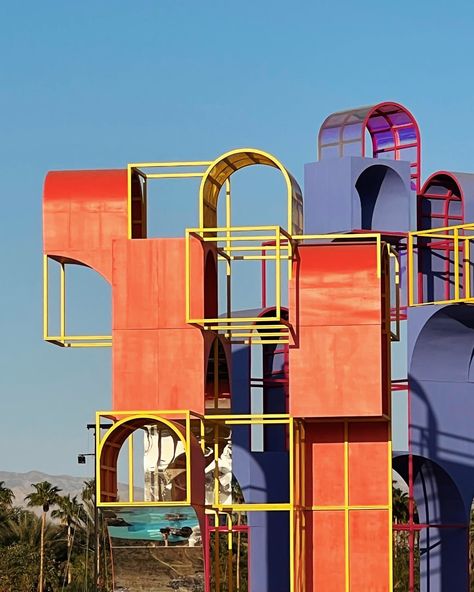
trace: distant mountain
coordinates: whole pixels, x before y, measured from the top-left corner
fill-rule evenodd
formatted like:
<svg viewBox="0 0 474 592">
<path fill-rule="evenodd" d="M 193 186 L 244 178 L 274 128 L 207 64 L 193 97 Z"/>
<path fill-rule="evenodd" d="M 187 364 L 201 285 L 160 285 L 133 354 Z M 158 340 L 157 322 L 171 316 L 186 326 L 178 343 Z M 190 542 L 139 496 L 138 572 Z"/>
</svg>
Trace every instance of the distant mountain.
<svg viewBox="0 0 474 592">
<path fill-rule="evenodd" d="M 43 481 L 48 481 L 62 490 L 61 495 L 71 494 L 72 496 L 81 494 L 86 477 L 76 477 L 68 475 L 51 475 L 36 471 L 31 471 L 24 473 L 20 473 L 0 471 L 0 481 L 4 481 L 5 486 L 11 489 L 15 495 L 15 499 L 14 504 L 18 506 L 25 505 L 24 499 L 32 490 L 31 484 Z M 119 484 L 119 494 L 122 499 L 127 499 L 128 495 L 128 486 L 124 484 Z M 135 493 L 136 499 L 143 499 L 143 490 L 135 487 Z"/>
</svg>

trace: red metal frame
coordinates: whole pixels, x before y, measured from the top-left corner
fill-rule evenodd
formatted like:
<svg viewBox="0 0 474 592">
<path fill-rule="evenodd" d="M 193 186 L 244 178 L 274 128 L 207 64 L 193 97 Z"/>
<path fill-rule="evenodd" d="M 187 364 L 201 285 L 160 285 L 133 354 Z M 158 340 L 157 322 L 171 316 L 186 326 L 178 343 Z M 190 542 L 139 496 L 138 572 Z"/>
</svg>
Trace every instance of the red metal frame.
<svg viewBox="0 0 474 592">
<path fill-rule="evenodd" d="M 430 176 L 425 182 L 417 197 L 417 230 L 425 230 L 462 224 L 464 223 L 464 194 L 462 188 L 454 174 L 447 171 L 438 171 Z M 419 301 L 423 302 L 423 255 L 429 256 L 434 251 L 439 252 L 444 259 L 444 272 L 445 276 L 444 297 L 448 301 L 451 297 L 450 275 L 452 274 L 450 256 L 454 249 L 453 241 L 437 240 L 427 242 L 423 244 L 418 243 L 418 287 Z M 425 202 L 443 201 L 444 205 L 442 213 L 437 212 L 433 213 L 431 211 L 427 214 L 423 212 Z M 452 204 L 461 201 L 461 214 L 454 214 L 450 211 Z M 435 186 L 445 190 L 444 192 L 436 193 L 432 191 Z M 459 249 L 462 254 L 464 245 L 461 241 Z M 432 224 L 435 220 L 440 220 L 439 224 Z"/>
</svg>

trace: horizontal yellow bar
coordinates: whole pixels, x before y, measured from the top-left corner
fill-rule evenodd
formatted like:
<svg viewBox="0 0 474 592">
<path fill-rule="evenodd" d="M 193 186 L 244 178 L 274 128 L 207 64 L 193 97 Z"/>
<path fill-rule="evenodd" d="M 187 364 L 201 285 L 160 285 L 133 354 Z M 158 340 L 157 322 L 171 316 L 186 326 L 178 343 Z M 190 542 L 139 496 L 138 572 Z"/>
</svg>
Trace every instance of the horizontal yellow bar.
<svg viewBox="0 0 474 592">
<path fill-rule="evenodd" d="M 103 347 L 112 347 L 112 342 L 107 342 L 103 341 L 105 342 L 91 342 L 87 343 L 87 342 L 80 343 L 80 342 L 70 343 L 64 342 L 65 347 L 74 348 L 82 348 Z"/>
<path fill-rule="evenodd" d="M 336 239 L 342 239 L 351 240 L 361 238 L 371 238 L 378 239 L 380 236 L 380 234 L 374 233 L 348 233 L 344 234 L 340 233 L 333 234 L 325 234 L 303 235 L 291 235 L 293 240 L 313 240 Z"/>
<path fill-rule="evenodd" d="M 189 320 L 188 323 L 199 323 L 206 324 L 213 323 L 218 324 L 222 323 L 231 324 L 235 324 L 241 322 L 257 322 L 263 326 L 267 321 L 270 322 L 280 321 L 280 318 L 274 316 L 270 317 L 224 317 L 220 318 L 198 319 Z"/>
<path fill-rule="evenodd" d="M 212 505 L 212 507 L 220 511 L 284 511 L 289 511 L 293 508 L 291 504 L 287 503 L 282 503 L 280 504 L 246 504 L 218 505 Z"/>
<path fill-rule="evenodd" d="M 286 419 L 290 421 L 292 417 L 288 414 L 213 414 L 211 415 L 205 415 L 204 419 L 208 420 L 225 419 L 255 419 L 259 418 L 272 419 Z"/>
<path fill-rule="evenodd" d="M 266 345 L 277 344 L 288 344 L 291 342 L 287 339 L 282 339 L 278 340 L 258 340 L 246 341 L 245 344 L 248 345 L 255 345 L 262 344 Z M 235 344 L 241 342 L 233 341 L 231 342 Z"/>
<path fill-rule="evenodd" d="M 99 335 L 87 335 L 65 336 L 51 336 L 49 335 L 45 337 L 48 339 L 62 341 L 76 341 L 87 340 L 91 341 L 93 340 L 97 341 L 102 340 L 102 341 L 107 340 L 112 340 L 112 335 L 107 335 L 103 336 Z"/>
<path fill-rule="evenodd" d="M 163 507 L 169 507 L 171 502 L 167 501 L 160 502 L 152 501 L 138 501 L 128 502 L 124 501 L 110 502 L 106 502 L 98 501 L 97 506 L 100 507 L 114 507 L 118 506 L 129 507 L 142 507 L 146 506 Z M 171 506 L 189 506 L 191 505 L 190 501 L 173 501 Z"/>
<path fill-rule="evenodd" d="M 271 337 L 288 337 L 289 335 L 288 331 L 283 330 L 280 332 L 269 332 L 262 335 L 249 332 L 245 333 L 235 333 L 234 331 L 230 331 L 231 336 L 236 338 L 239 337 L 246 337 L 250 338 L 255 337 L 264 341 L 266 336 Z M 240 327 L 235 329 L 240 330 Z"/>
<path fill-rule="evenodd" d="M 214 161 L 174 161 L 170 162 L 152 162 L 132 163 L 127 166 L 130 168 L 160 168 L 158 167 L 167 168 L 178 167 L 191 166 L 209 166 Z"/>
<path fill-rule="evenodd" d="M 270 420 L 266 421 L 262 420 L 257 420 L 251 419 L 253 420 L 224 420 L 225 425 L 264 425 L 262 424 L 269 425 L 273 425 L 284 424 L 288 425 L 289 421 L 287 420 Z"/>
<path fill-rule="evenodd" d="M 203 177 L 206 171 L 199 173 L 156 173 L 146 174 L 146 178 L 149 179 L 176 178 L 184 178 L 199 177 Z"/>
<path fill-rule="evenodd" d="M 442 232 L 447 231 L 447 232 L 455 230 L 474 230 L 474 223 L 469 223 L 465 224 L 455 225 L 450 226 L 442 227 L 431 229 L 410 232 L 409 234 L 413 236 L 419 235 L 423 235 L 428 234 L 432 232 Z"/>
<path fill-rule="evenodd" d="M 445 304 L 466 303 L 474 303 L 474 298 L 457 298 L 459 299 L 444 300 L 440 300 L 418 303 L 414 303 L 409 306 L 413 307 L 417 307 L 429 305 L 441 305 Z"/>
<path fill-rule="evenodd" d="M 256 246 L 252 246 L 234 246 L 230 247 L 230 250 L 235 251 L 261 251 L 276 250 L 276 246 L 264 245 Z M 280 250 L 288 250 L 289 249 L 288 245 L 282 245 Z M 225 251 L 229 250 L 228 246 L 221 249 Z"/>
<path fill-rule="evenodd" d="M 282 328 L 287 329 L 288 325 L 287 326 L 283 320 L 281 324 L 262 325 L 264 326 L 258 324 L 237 326 L 231 325 L 227 328 L 230 330 L 238 330 L 253 329 L 257 330 L 260 327 L 267 329 L 278 329 Z M 206 325 L 205 330 L 226 330 L 227 327 L 219 325 L 215 325 L 209 326 Z"/>
<path fill-rule="evenodd" d="M 109 410 L 105 410 L 97 411 L 96 414 L 97 417 L 102 416 L 144 416 L 144 417 L 152 415 L 152 416 L 171 415 L 178 414 L 182 415 L 186 417 L 190 415 L 190 411 L 181 409 L 171 410 L 149 410 L 131 410 L 123 411 Z"/>
<path fill-rule="evenodd" d="M 348 506 L 319 506 L 303 507 L 299 508 L 304 510 L 319 511 L 330 511 L 363 510 L 390 510 L 392 506 L 388 505 L 356 505 L 352 506 L 350 505 Z"/>
<path fill-rule="evenodd" d="M 235 241 L 247 241 L 252 242 L 257 241 L 274 240 L 276 235 L 265 235 L 259 236 L 253 235 L 251 236 L 227 236 L 229 237 L 222 236 L 200 237 L 200 240 L 204 242 L 216 242 L 229 243 Z"/>
<path fill-rule="evenodd" d="M 186 228 L 186 233 L 192 233 L 199 234 L 197 233 L 220 232 L 227 232 L 232 231 L 236 232 L 261 231 L 272 231 L 276 233 L 286 233 L 280 226 L 270 225 L 265 226 L 232 226 L 210 227 Z"/>
</svg>

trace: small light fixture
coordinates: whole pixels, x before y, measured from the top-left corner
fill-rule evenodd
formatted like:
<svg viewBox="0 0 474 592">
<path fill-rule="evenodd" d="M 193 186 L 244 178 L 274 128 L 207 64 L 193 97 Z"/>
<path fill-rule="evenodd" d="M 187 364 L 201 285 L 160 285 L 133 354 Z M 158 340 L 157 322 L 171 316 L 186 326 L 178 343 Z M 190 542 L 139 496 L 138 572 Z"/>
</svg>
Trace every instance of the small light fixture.
<svg viewBox="0 0 474 592">
<path fill-rule="evenodd" d="M 83 454 L 78 454 L 77 460 L 78 464 L 86 464 L 86 456 Z"/>
</svg>

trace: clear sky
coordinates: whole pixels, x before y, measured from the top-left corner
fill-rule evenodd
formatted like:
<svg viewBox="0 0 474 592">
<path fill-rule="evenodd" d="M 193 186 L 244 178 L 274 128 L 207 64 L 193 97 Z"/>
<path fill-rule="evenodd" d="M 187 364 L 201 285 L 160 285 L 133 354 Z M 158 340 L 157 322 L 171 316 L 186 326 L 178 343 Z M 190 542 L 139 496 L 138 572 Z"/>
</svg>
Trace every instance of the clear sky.
<svg viewBox="0 0 474 592">
<path fill-rule="evenodd" d="M 423 137 L 423 178 L 437 169 L 474 170 L 473 99 L 474 82 L 472 77 L 474 8 L 472 1 L 323 1 L 242 0 L 236 4 L 216 1 L 122 0 L 28 0 L 0 3 L 0 188 L 1 210 L 0 369 L 0 470 L 87 474 L 88 470 L 75 465 L 76 453 L 91 450 L 84 424 L 93 420 L 95 410 L 111 407 L 109 350 L 67 351 L 42 343 L 41 240 L 41 199 L 44 174 L 51 169 L 124 167 L 130 161 L 212 159 L 230 148 L 249 146 L 265 149 L 279 157 L 302 184 L 303 163 L 316 159 L 316 131 L 328 112 L 390 99 L 405 104 L 417 117 Z M 98 326 L 105 322 L 107 294 L 97 287 L 96 297 L 84 293 L 84 283 L 76 296 L 79 318 Z M 264 217 L 269 203 L 257 181 L 259 199 L 253 199 L 254 215 Z M 183 205 L 179 202 L 170 213 L 176 217 Z"/>
</svg>

